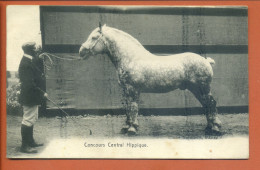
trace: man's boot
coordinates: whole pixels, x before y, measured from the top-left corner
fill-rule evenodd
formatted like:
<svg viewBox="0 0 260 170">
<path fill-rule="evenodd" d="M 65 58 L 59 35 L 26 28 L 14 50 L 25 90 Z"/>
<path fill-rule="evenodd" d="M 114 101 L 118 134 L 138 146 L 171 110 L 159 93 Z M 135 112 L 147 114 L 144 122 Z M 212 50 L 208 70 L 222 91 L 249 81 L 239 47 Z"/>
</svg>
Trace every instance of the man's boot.
<svg viewBox="0 0 260 170">
<path fill-rule="evenodd" d="M 22 144 L 22 145 L 20 149 L 21 152 L 26 153 L 37 153 L 37 150 L 33 149 L 29 146 L 30 138 L 30 127 L 27 126 L 22 124 L 21 127 Z"/>
<path fill-rule="evenodd" d="M 29 145 L 31 147 L 39 147 L 45 145 L 42 143 L 36 143 L 33 136 L 33 126 L 31 126 L 30 129 L 30 134 L 29 132 L 30 136 L 30 140 Z"/>
</svg>

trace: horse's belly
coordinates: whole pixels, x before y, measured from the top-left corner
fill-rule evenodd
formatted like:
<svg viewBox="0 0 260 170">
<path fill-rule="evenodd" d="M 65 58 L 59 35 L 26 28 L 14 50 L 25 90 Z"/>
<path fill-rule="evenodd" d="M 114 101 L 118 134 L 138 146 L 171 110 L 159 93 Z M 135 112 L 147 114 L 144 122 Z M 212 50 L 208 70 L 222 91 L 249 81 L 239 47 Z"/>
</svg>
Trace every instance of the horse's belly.
<svg viewBox="0 0 260 170">
<path fill-rule="evenodd" d="M 176 89 L 179 88 L 182 83 L 184 78 L 184 73 L 179 70 L 173 70 L 173 69 L 169 71 L 165 70 L 151 70 L 148 72 L 139 72 L 140 76 L 133 76 L 133 81 L 136 86 L 137 87 L 141 90 L 140 91 L 148 93 L 165 93 Z"/>
<path fill-rule="evenodd" d="M 165 86 L 167 87 L 161 86 L 157 86 L 159 87 L 142 87 L 140 90 L 140 92 L 145 93 L 167 93 L 174 90 L 178 88 L 177 86 Z"/>
</svg>

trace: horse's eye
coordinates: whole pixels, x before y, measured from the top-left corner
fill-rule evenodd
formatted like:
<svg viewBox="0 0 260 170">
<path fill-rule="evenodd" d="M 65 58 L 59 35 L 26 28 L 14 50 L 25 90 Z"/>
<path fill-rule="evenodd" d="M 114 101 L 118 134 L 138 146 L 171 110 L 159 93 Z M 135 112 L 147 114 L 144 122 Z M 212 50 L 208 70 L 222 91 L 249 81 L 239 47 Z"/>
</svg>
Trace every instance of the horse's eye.
<svg viewBox="0 0 260 170">
<path fill-rule="evenodd" d="M 96 37 L 92 37 L 92 40 L 96 40 L 98 38 Z"/>
</svg>

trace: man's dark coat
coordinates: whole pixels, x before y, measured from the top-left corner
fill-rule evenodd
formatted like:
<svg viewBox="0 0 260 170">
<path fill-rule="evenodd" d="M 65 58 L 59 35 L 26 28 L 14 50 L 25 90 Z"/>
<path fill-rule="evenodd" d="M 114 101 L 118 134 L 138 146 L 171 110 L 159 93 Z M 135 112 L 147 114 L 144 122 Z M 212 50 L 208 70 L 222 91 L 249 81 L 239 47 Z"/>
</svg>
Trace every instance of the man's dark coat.
<svg viewBox="0 0 260 170">
<path fill-rule="evenodd" d="M 42 72 L 41 68 L 42 68 L 41 64 L 39 60 L 35 59 L 32 60 L 24 56 L 23 57 L 20 63 L 18 73 L 19 71 L 19 76 L 21 85 L 21 89 L 19 101 L 22 105 L 29 106 L 38 105 L 42 104 L 43 98 L 43 92 L 38 89 L 43 89 L 44 81 L 43 73 Z"/>
</svg>

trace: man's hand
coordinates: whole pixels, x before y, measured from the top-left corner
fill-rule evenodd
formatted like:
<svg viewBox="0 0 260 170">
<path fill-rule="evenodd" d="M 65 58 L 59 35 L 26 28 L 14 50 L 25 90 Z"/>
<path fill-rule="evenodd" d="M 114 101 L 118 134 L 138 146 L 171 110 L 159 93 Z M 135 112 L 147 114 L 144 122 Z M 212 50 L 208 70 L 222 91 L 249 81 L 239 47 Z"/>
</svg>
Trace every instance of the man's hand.
<svg viewBox="0 0 260 170">
<path fill-rule="evenodd" d="M 40 54 L 39 57 L 40 59 L 44 59 L 44 54 Z"/>
<path fill-rule="evenodd" d="M 48 96 L 48 94 L 46 93 L 44 93 L 44 97 L 47 98 Z"/>
</svg>

